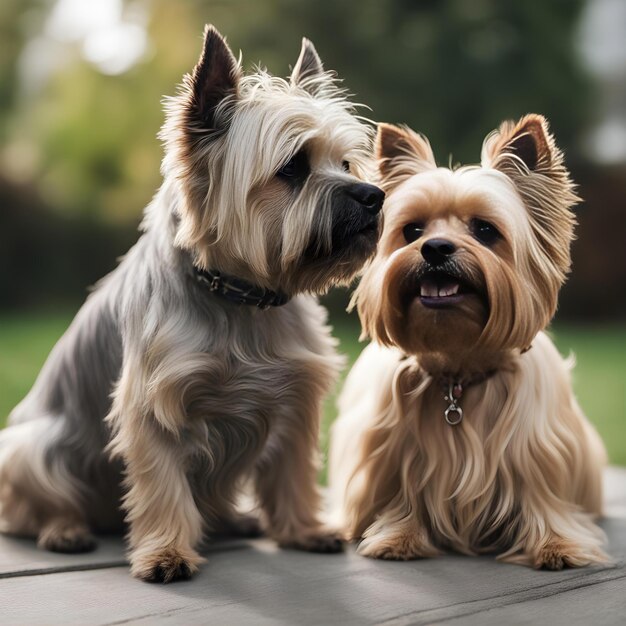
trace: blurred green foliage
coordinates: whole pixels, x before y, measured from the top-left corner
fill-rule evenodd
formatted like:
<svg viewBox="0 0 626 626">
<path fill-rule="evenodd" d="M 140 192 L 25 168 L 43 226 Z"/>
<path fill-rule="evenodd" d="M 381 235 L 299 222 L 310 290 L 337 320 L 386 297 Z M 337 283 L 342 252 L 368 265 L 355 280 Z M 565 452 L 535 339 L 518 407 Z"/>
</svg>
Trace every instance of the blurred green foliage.
<svg viewBox="0 0 626 626">
<path fill-rule="evenodd" d="M 0 144 L 5 141 L 8 133 L 9 125 L 12 121 L 12 115 L 18 103 L 18 62 L 19 56 L 27 40 L 27 36 L 20 19 L 30 11 L 37 0 L 4 0 L 0 5 Z"/>
<path fill-rule="evenodd" d="M 242 49 L 245 68 L 261 60 L 275 74 L 286 75 L 297 58 L 302 34 L 314 41 L 327 67 L 336 70 L 357 101 L 369 104 L 373 119 L 407 123 L 429 136 L 441 162 L 447 163 L 449 154 L 464 162 L 477 162 L 482 138 L 503 119 L 538 110 L 551 117 L 562 143 L 572 143 L 585 118 L 585 79 L 573 53 L 573 31 L 581 4 L 579 0 L 553 0 L 532 3 L 492 0 L 449 0 L 412 2 L 407 0 L 262 0 L 189 0 L 176 3 L 158 0 L 148 3 L 150 49 L 140 62 L 122 75 L 106 76 L 82 58 L 77 46 L 68 45 L 61 68 L 29 93 L 24 93 L 17 81 L 19 54 L 28 37 L 39 36 L 54 3 L 41 0 L 4 0 L 0 13 L 0 113 L 6 141 L 5 160 L 16 154 L 30 154 L 20 175 L 28 179 L 58 213 L 98 216 L 101 221 L 135 221 L 159 183 L 160 148 L 155 137 L 163 117 L 159 102 L 164 94 L 173 94 L 183 74 L 191 69 L 200 52 L 203 23 L 214 22 L 236 50 Z"/>
<path fill-rule="evenodd" d="M 583 0 L 546 0 L 542 2 L 518 2 L 511 0 L 250 0 L 120 0 L 127 16 L 139 8 L 146 13 L 147 48 L 141 59 L 122 74 L 106 75 L 86 59 L 80 41 L 62 41 L 50 33 L 49 17 L 60 0 L 3 0 L 0 4 L 0 310 L 38 307 L 56 302 L 75 302 L 83 299 L 86 288 L 114 266 L 133 240 L 142 211 L 159 185 L 162 150 L 156 136 L 163 119 L 161 97 L 174 94 L 184 73 L 190 71 L 199 55 L 203 25 L 212 21 L 227 37 L 235 52 L 242 50 L 246 70 L 261 62 L 274 74 L 287 75 L 297 56 L 303 34 L 313 40 L 327 68 L 336 70 L 355 100 L 370 105 L 361 112 L 374 120 L 407 123 L 428 136 L 440 163 L 478 161 L 482 138 L 502 120 L 536 110 L 548 116 L 588 203 L 580 209 L 581 226 L 574 250 L 575 273 L 563 293 L 562 311 L 582 319 L 623 318 L 626 311 L 626 291 L 614 288 L 626 281 L 626 250 L 619 225 L 625 224 L 626 176 L 625 167 L 592 169 L 580 153 L 581 136 L 593 118 L 594 84 L 582 69 L 574 44 Z M 346 300 L 336 294 L 329 302 L 338 310 Z"/>
</svg>

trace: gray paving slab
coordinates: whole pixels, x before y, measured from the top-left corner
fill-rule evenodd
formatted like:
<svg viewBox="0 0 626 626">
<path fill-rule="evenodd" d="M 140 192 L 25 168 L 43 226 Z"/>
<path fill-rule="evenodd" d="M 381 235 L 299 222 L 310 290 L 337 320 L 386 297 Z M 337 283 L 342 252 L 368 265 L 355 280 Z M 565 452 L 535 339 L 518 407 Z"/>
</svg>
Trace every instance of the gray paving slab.
<svg viewBox="0 0 626 626">
<path fill-rule="evenodd" d="M 61 554 L 36 549 L 33 540 L 10 537 L 0 535 L 0 579 L 50 572 L 92 569 L 125 565 L 124 546 L 119 537 L 107 537 L 99 538 L 99 545 L 96 551 L 84 554 Z"/>
<path fill-rule="evenodd" d="M 471 614 L 464 614 L 452 619 L 442 621 L 441 624 L 472 626 L 501 626 L 505 625 L 534 626 L 545 624 L 555 625 L 564 624 L 574 625 L 581 624 L 592 626 L 623 626 L 626 622 L 626 583 L 623 577 L 615 580 L 610 580 L 600 585 L 596 584 L 577 588 L 555 595 L 528 600 Z"/>
<path fill-rule="evenodd" d="M 341 555 L 317 555 L 279 549 L 268 540 L 218 542 L 207 551 L 207 561 L 198 576 L 189 582 L 164 585 L 142 583 L 131 578 L 123 561 L 122 540 L 107 537 L 92 555 L 53 555 L 36 550 L 30 541 L 0 538 L 0 625 L 19 624 L 152 624 L 167 625 L 190 624 L 391 624 L 395 625 L 445 623 L 458 624 L 592 624 L 596 626 L 626 624 L 626 517 L 613 517 L 603 520 L 614 562 L 610 566 L 567 570 L 560 572 L 535 571 L 524 567 L 497 563 L 489 557 L 473 558 L 451 555 L 436 559 L 404 563 L 384 562 L 358 557 L 352 549 Z M 618 508 L 626 503 L 626 471 L 613 469 L 607 479 L 611 484 L 606 497 Z"/>
</svg>

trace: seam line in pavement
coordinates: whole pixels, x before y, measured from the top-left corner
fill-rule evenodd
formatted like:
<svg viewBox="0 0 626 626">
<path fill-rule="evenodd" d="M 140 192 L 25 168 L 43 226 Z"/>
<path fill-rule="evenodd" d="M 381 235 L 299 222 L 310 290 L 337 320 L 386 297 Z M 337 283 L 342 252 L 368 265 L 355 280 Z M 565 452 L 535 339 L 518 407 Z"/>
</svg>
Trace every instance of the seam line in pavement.
<svg viewBox="0 0 626 626">
<path fill-rule="evenodd" d="M 623 569 L 623 563 L 619 566 L 594 572 L 581 576 L 514 591 L 508 594 L 502 594 L 456 603 L 434 608 L 412 611 L 378 623 L 392 625 L 396 623 L 427 624 L 432 624 L 459 619 L 484 612 L 529 601 L 538 600 L 603 583 L 626 578 L 626 573 Z M 472 611 L 471 605 L 494 602 L 491 606 L 477 607 Z M 460 609 L 467 606 L 467 611 L 459 613 L 454 612 L 455 608 Z M 545 589 L 544 594 L 539 590 Z"/>
<path fill-rule="evenodd" d="M 0 579 L 8 579 L 21 577 L 38 576 L 61 573 L 87 571 L 113 568 L 124 567 L 128 565 L 126 561 L 113 561 L 94 564 L 84 564 L 42 568 L 0 573 Z"/>
</svg>

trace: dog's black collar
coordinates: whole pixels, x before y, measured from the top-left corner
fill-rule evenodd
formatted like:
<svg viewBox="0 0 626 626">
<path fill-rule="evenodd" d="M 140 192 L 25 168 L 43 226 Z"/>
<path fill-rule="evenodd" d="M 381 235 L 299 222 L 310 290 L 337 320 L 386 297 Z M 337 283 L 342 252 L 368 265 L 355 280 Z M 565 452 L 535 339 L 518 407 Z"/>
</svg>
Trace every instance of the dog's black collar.
<svg viewBox="0 0 626 626">
<path fill-rule="evenodd" d="M 255 306 L 263 310 L 284 305 L 290 300 L 290 296 L 283 293 L 273 291 L 259 287 L 238 278 L 229 276 L 215 270 L 205 270 L 194 266 L 194 276 L 198 282 L 208 287 L 209 291 L 234 303 Z"/>
</svg>

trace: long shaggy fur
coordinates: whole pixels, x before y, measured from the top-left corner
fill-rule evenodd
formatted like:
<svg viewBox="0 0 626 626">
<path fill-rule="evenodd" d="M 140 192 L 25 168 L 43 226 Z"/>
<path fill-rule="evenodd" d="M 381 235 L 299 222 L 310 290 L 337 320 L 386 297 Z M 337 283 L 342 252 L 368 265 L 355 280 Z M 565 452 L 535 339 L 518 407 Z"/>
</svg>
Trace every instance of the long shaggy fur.
<svg viewBox="0 0 626 626">
<path fill-rule="evenodd" d="M 318 293 L 337 283 L 336 268 L 304 277 L 300 268 L 302 252 L 309 243 L 311 233 L 319 230 L 323 235 L 315 242 L 320 257 L 331 253 L 332 202 L 327 201 L 334 187 L 371 175 L 371 130 L 355 117 L 355 108 L 330 72 L 323 72 L 305 75 L 299 82 L 272 76 L 263 69 L 238 79 L 236 92 L 229 93 L 217 106 L 209 129 L 205 120 L 188 114 L 194 100 L 193 77 L 186 77 L 179 95 L 167 101 L 167 119 L 161 135 L 168 149 L 162 167 L 164 176 L 177 180 L 185 192 L 179 211 L 182 222 L 176 236 L 176 244 L 192 252 L 198 265 L 205 268 L 219 267 L 225 272 L 252 281 L 261 286 L 290 292 L 303 289 L 302 280 L 307 281 L 307 287 Z M 273 184 L 272 178 L 281 165 L 304 147 L 308 147 L 309 157 L 316 166 L 299 201 L 286 206 L 285 189 Z M 350 162 L 350 172 L 336 171 L 342 160 Z M 241 69 L 238 62 L 232 71 L 241 76 Z M 352 277 L 354 270 L 349 268 L 345 280 Z M 327 182 L 330 172 L 333 176 L 332 186 Z M 207 181 L 206 170 L 213 174 Z M 220 128 L 230 128 L 227 134 Z"/>
<path fill-rule="evenodd" d="M 332 429 L 330 474 L 335 510 L 349 538 L 359 541 L 358 553 L 378 558 L 405 559 L 433 556 L 446 548 L 464 553 L 495 552 L 505 561 L 553 569 L 605 561 L 602 531 L 591 521 L 601 513 L 601 473 L 607 457 L 599 437 L 578 406 L 572 392 L 570 374 L 573 362 L 563 360 L 543 329 L 554 313 L 558 289 L 569 268 L 569 250 L 574 220 L 569 207 L 577 200 L 560 154 L 541 116 L 527 116 L 516 124 L 507 123 L 485 141 L 482 166 L 455 170 L 436 169 L 425 140 L 407 129 L 382 125 L 377 142 L 384 188 L 391 192 L 385 205 L 385 226 L 377 254 L 354 296 L 365 332 L 377 340 L 365 349 L 350 374 L 339 402 L 340 416 Z M 425 262 L 420 246 L 430 238 L 444 238 L 455 244 L 454 266 L 478 292 L 450 309 L 428 309 L 419 302 L 415 279 Z M 474 379 L 459 400 L 465 417 L 454 427 L 444 421 L 446 381 Z M 502 237 L 492 246 L 485 246 L 472 235 L 470 226 L 475 216 L 496 225 Z M 408 245 L 402 235 L 405 224 L 423 224 L 423 236 Z M 407 163 L 413 163 L 413 174 L 407 177 Z M 406 153 L 421 142 L 411 158 Z"/>
<path fill-rule="evenodd" d="M 311 43 L 304 40 L 301 56 L 289 81 L 260 72 L 246 77 L 218 32 L 208 27 L 201 61 L 170 104 L 162 136 L 166 145 L 163 185 L 146 211 L 141 237 L 114 272 L 101 281 L 53 350 L 30 393 L 10 415 L 10 426 L 0 434 L 0 519 L 4 532 L 37 536 L 40 546 L 54 550 L 77 551 L 93 548 L 92 531 L 121 529 L 123 516 L 127 525 L 132 573 L 142 579 L 167 581 L 190 576 L 202 561 L 196 550 L 206 533 L 254 526 L 254 520 L 242 520 L 236 504 L 244 490 L 255 497 L 265 531 L 283 545 L 322 551 L 340 550 L 340 540 L 318 520 L 317 451 L 320 405 L 342 364 L 314 294 L 351 279 L 374 250 L 382 191 L 359 181 L 369 154 L 371 132 L 353 116 L 353 110 L 322 65 Z M 294 297 L 284 306 L 267 310 L 238 305 L 214 295 L 194 278 L 194 266 L 220 271 Z M 295 183 L 277 171 L 298 151 L 305 150 L 309 174 Z"/>
</svg>

